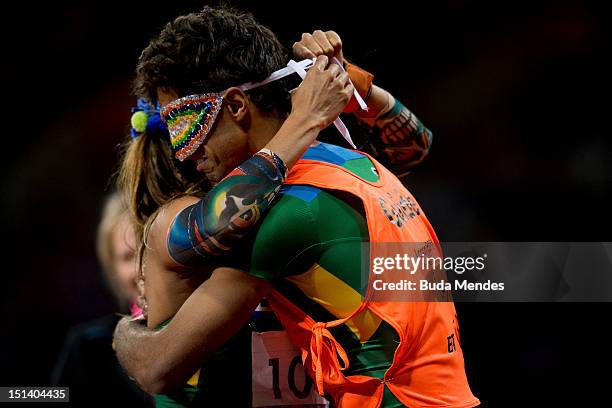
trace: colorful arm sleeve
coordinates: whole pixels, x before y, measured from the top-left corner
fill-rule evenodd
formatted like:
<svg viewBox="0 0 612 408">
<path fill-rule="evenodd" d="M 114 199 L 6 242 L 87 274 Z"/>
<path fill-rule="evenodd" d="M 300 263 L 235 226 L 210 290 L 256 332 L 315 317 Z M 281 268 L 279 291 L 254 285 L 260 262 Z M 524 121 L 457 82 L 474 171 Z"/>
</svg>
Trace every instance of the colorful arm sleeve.
<svg viewBox="0 0 612 408">
<path fill-rule="evenodd" d="M 195 266 L 200 265 L 214 257 L 226 254 L 256 225 L 262 214 L 267 209 L 279 190 L 287 174 L 287 169 L 282 160 L 268 149 L 263 149 L 234 170 L 198 202 L 182 210 L 174 220 L 168 232 L 167 245 L 170 256 L 178 263 L 187 266 Z"/>
<path fill-rule="evenodd" d="M 364 124 L 371 135 L 370 139 L 364 150 L 374 156 L 393 172 L 396 176 L 401 177 L 409 173 L 410 169 L 421 163 L 428 153 L 433 140 L 433 135 L 420 121 L 417 117 L 396 99 L 392 109 L 375 120 L 359 120 Z"/>
</svg>

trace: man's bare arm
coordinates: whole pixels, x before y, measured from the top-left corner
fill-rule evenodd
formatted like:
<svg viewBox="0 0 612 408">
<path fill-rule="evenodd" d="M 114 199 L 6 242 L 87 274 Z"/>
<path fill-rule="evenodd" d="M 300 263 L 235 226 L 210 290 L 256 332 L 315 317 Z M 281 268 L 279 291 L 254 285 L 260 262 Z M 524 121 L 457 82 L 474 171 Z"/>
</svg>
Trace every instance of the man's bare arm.
<svg viewBox="0 0 612 408">
<path fill-rule="evenodd" d="M 265 281 L 251 276 L 239 270 L 224 267 L 216 269 L 208 280 L 203 283 L 182 306 L 169 324 L 159 331 L 152 331 L 140 322 L 134 321 L 128 317 L 123 318 L 117 326 L 114 337 L 114 345 L 119 361 L 128 374 L 147 392 L 153 394 L 164 393 L 185 383 L 210 356 L 245 324 L 257 304 L 269 288 L 269 284 Z"/>
<path fill-rule="evenodd" d="M 333 31 L 316 30 L 312 33 L 303 33 L 301 40 L 293 44 L 293 53 L 298 58 L 310 58 L 325 54 L 330 58 L 335 57 L 344 63 L 357 90 L 364 99 L 368 107 L 367 111 L 361 110 L 354 99 L 347 105 L 346 113 L 353 112 L 358 120 L 367 128 L 371 136 L 370 140 L 362 149 L 374 156 L 399 177 L 408 174 L 409 170 L 421 163 L 428 153 L 433 139 L 432 134 L 411 111 L 384 89 L 372 84 L 373 75 L 346 61 L 343 54 L 343 45 L 339 35 Z"/>
<path fill-rule="evenodd" d="M 371 138 L 364 150 L 376 157 L 398 177 L 405 176 L 413 168 L 421 163 L 427 155 L 433 141 L 433 135 L 413 113 L 387 91 L 373 84 L 368 103 L 369 111 L 355 111 L 355 117 L 370 130 Z"/>
</svg>

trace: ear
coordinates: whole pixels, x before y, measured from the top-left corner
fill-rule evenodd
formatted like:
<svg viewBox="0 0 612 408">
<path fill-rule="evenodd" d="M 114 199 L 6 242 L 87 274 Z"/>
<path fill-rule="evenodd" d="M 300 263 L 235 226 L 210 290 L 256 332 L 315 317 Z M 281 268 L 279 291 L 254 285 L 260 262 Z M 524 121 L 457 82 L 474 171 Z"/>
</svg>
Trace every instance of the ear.
<svg viewBox="0 0 612 408">
<path fill-rule="evenodd" d="M 227 89 L 224 95 L 224 98 L 227 104 L 227 109 L 226 113 L 234 122 L 238 123 L 242 123 L 248 118 L 250 109 L 251 107 L 249 99 L 243 91 L 236 87 L 232 87 Z"/>
<path fill-rule="evenodd" d="M 170 88 L 166 87 L 161 87 L 156 89 L 157 100 L 162 107 L 166 105 L 179 97 L 176 91 Z"/>
</svg>

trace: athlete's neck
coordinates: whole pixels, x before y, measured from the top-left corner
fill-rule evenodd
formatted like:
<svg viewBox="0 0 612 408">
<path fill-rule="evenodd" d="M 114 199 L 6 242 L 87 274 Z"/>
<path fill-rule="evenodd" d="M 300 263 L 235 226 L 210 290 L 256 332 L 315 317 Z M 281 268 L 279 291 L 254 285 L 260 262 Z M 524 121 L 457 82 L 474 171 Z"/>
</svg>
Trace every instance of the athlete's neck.
<svg viewBox="0 0 612 408">
<path fill-rule="evenodd" d="M 270 115 L 268 116 L 260 116 L 255 121 L 254 119 L 250 130 L 248 139 L 249 143 L 249 149 L 251 154 L 254 154 L 262 149 L 274 136 L 279 130 L 287 118 L 284 116 L 280 117 L 275 115 Z"/>
</svg>

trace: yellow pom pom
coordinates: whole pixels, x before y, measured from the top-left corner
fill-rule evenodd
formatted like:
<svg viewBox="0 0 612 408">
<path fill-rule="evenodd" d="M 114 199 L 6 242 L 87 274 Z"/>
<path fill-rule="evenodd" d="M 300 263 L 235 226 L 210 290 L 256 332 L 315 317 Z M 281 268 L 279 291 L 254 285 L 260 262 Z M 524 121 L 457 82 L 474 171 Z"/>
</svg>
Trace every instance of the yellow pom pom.
<svg viewBox="0 0 612 408">
<path fill-rule="evenodd" d="M 136 111 L 138 112 L 134 112 L 131 118 L 131 125 L 133 129 L 137 132 L 141 133 L 145 131 L 146 129 L 148 118 L 147 114 L 143 111 Z"/>
</svg>

